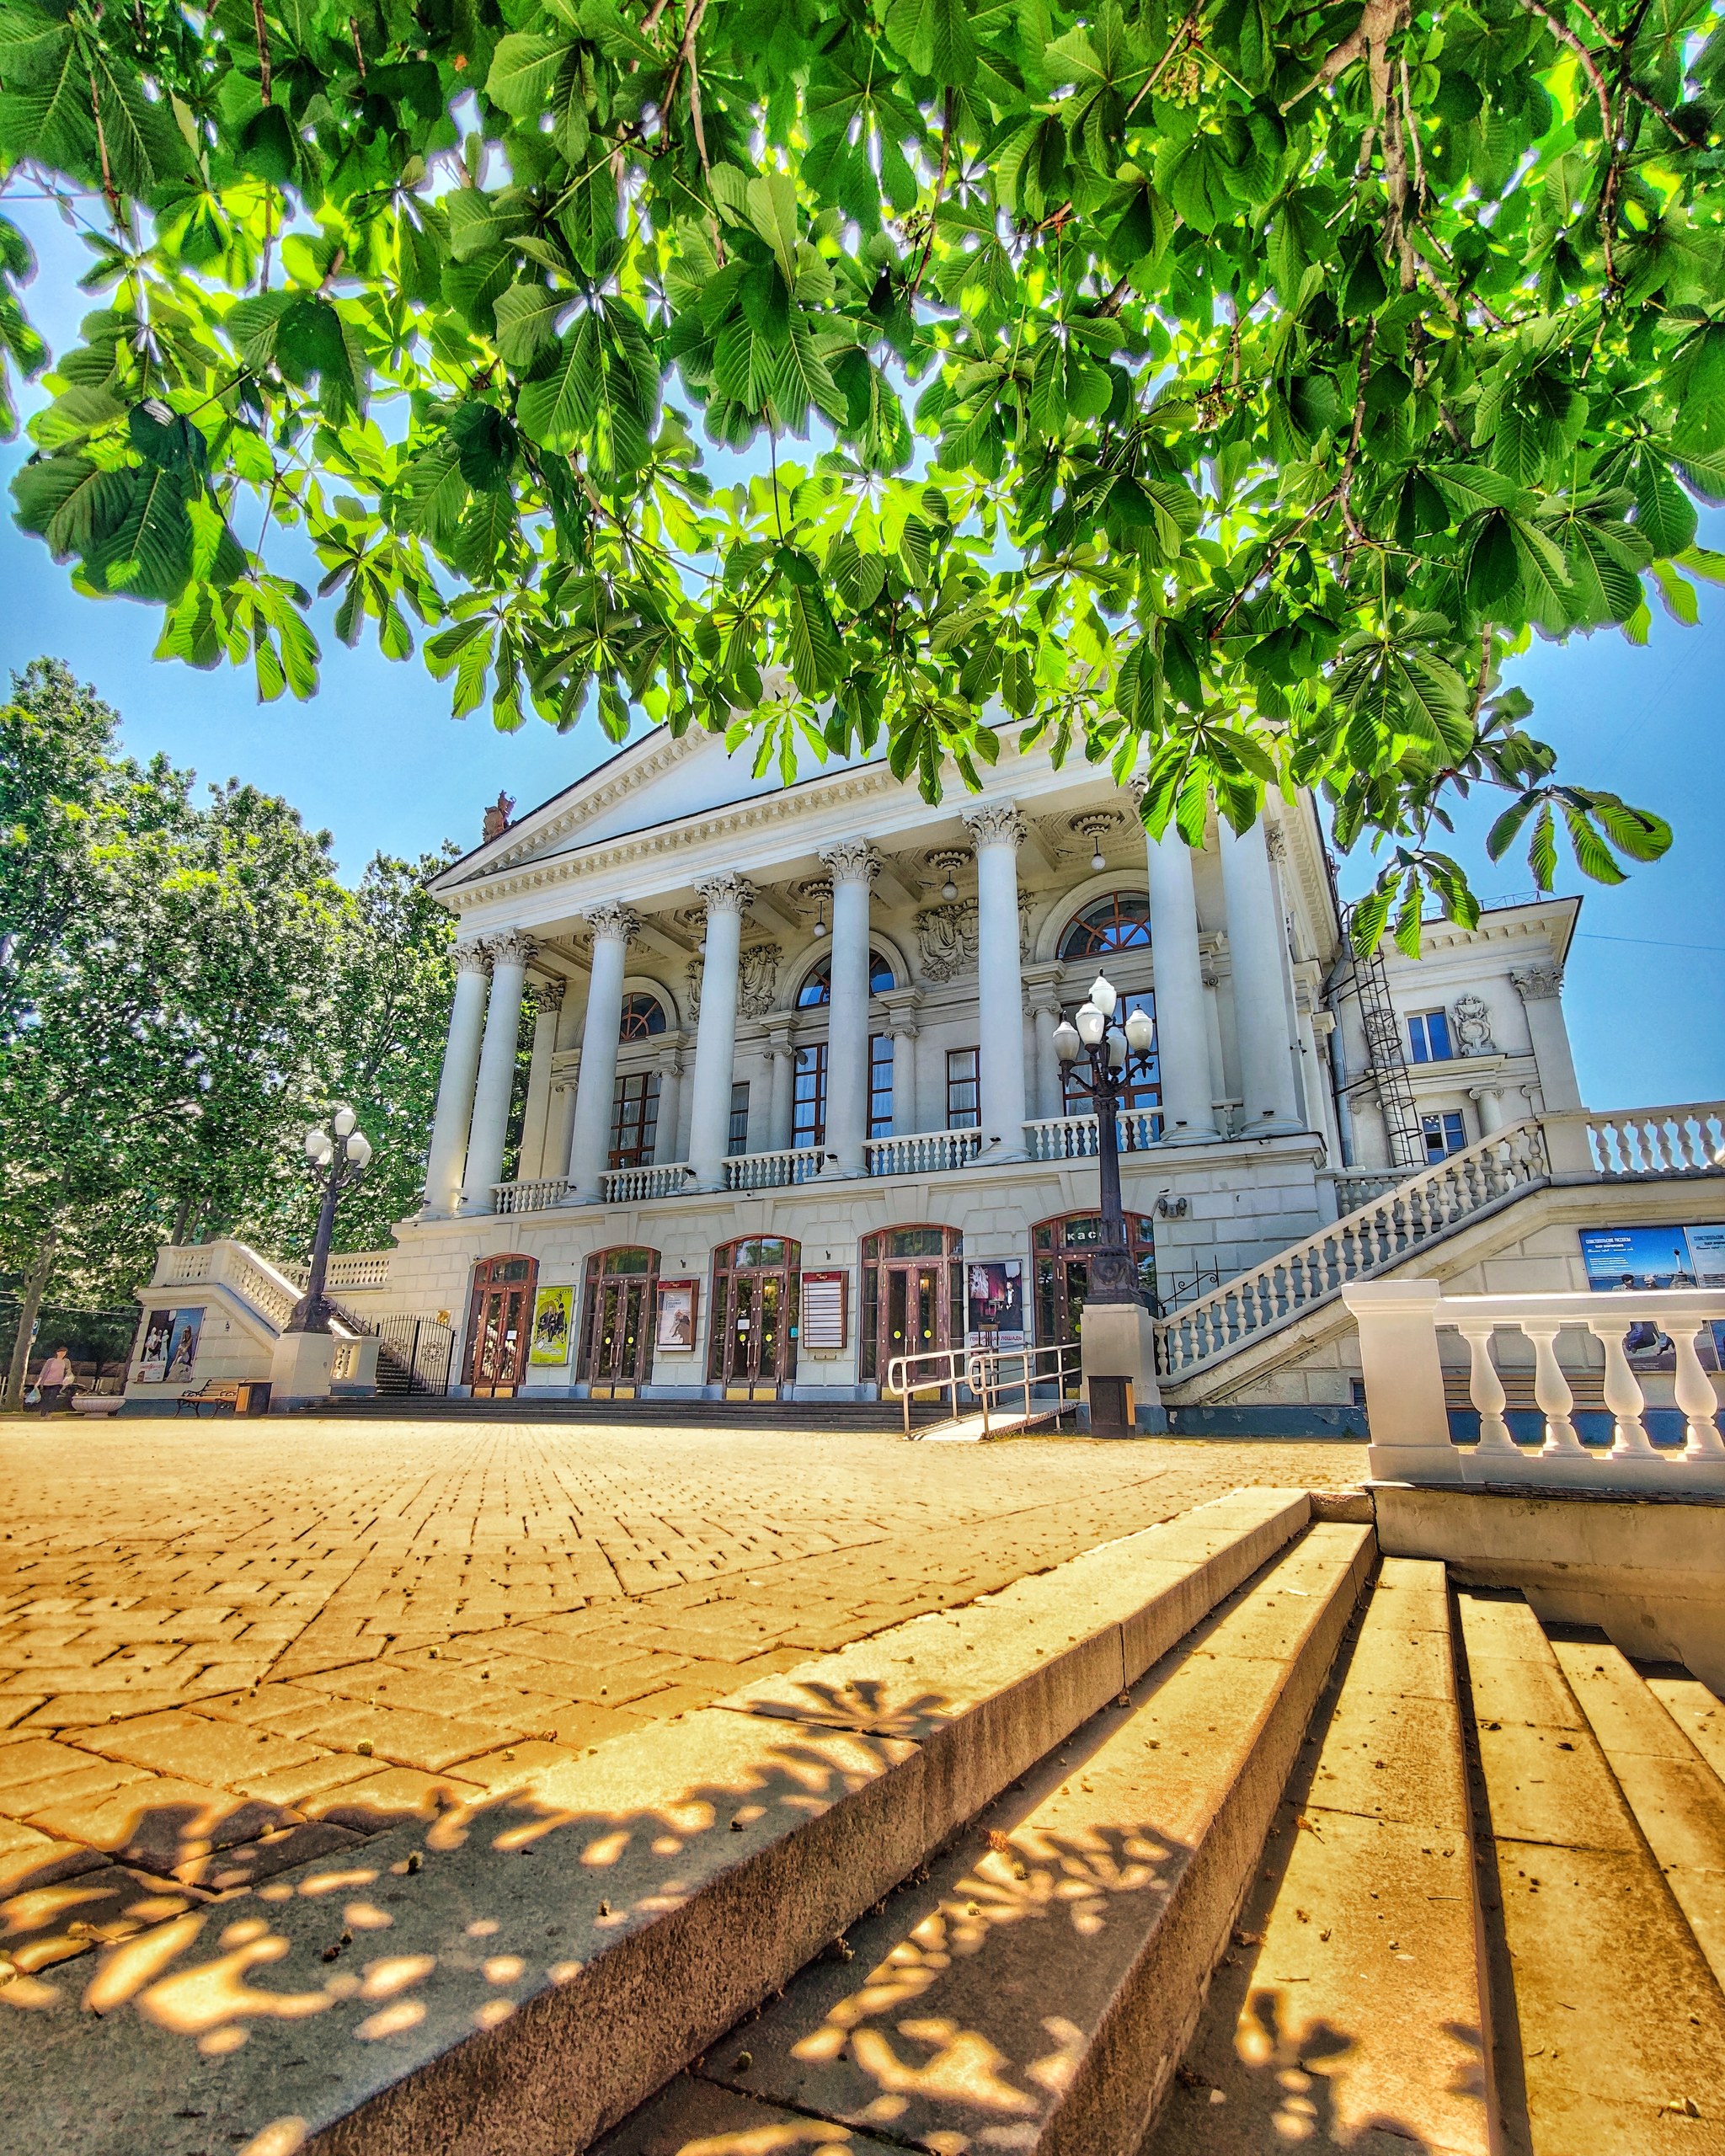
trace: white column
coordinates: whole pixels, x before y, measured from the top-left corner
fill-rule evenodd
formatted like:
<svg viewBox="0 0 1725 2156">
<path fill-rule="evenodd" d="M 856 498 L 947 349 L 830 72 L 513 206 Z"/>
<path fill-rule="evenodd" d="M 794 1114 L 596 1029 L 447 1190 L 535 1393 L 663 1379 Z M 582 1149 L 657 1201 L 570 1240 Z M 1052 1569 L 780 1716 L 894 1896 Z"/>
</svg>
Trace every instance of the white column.
<svg viewBox="0 0 1725 2156">
<path fill-rule="evenodd" d="M 513 1096 L 521 1004 L 526 966 L 536 947 L 531 938 L 513 931 L 491 940 L 493 976 L 478 1070 L 462 1189 L 462 1210 L 468 1214 L 490 1213 L 494 1209 L 493 1186 L 500 1179 Z"/>
<path fill-rule="evenodd" d="M 692 1097 L 689 1161 L 695 1171 L 695 1187 L 702 1190 L 722 1189 L 728 1145 L 739 983 L 739 960 L 743 915 L 754 894 L 750 883 L 734 872 L 726 871 L 701 882 L 695 887 L 707 910 L 703 965 Z"/>
<path fill-rule="evenodd" d="M 920 1029 L 915 1016 L 905 1009 L 895 1012 L 889 1027 L 893 1043 L 893 1134 L 899 1137 L 918 1133 L 918 1042 Z"/>
<path fill-rule="evenodd" d="M 1280 947 L 1283 932 L 1261 820 L 1238 835 L 1224 818 L 1219 829 L 1243 1098 L 1240 1134 L 1249 1137 L 1299 1129 Z"/>
<path fill-rule="evenodd" d="M 572 1131 L 569 1174 L 574 1198 L 579 1203 L 601 1202 L 608 1161 L 628 945 L 640 926 L 639 915 L 622 902 L 610 901 L 592 908 L 585 916 L 593 933 L 593 952 Z"/>
<path fill-rule="evenodd" d="M 769 1101 L 763 1150 L 769 1151 L 788 1150 L 791 1142 L 795 1051 L 788 1029 L 772 1033 L 768 1050 L 771 1065 Z"/>
<path fill-rule="evenodd" d="M 566 979 L 554 1045 L 563 1067 L 553 1086 L 547 1108 L 542 1173 L 562 1179 L 568 1177 L 580 1039 L 585 1003 L 577 1004 L 572 979 Z M 575 1051 L 573 1068 L 566 1059 L 571 1050 Z"/>
<path fill-rule="evenodd" d="M 1493 1135 L 1504 1128 L 1506 1119 L 1501 1088 L 1493 1086 L 1480 1086 L 1470 1090 L 1469 1097 L 1477 1105 L 1482 1138 Z"/>
<path fill-rule="evenodd" d="M 865 840 L 850 840 L 822 850 L 819 857 L 831 874 L 833 905 L 825 1142 L 836 1173 L 846 1177 L 862 1174 L 868 1123 L 869 1063 L 869 907 L 873 883 L 880 866 L 878 854 Z"/>
<path fill-rule="evenodd" d="M 1511 973 L 1511 979 L 1523 1001 L 1546 1110 L 1552 1113 L 1583 1107 L 1561 1001 L 1563 977 L 1562 967 L 1554 962 Z"/>
<path fill-rule="evenodd" d="M 978 872 L 978 966 L 980 1122 L 984 1148 L 1001 1159 L 1023 1158 L 1027 1102 L 1022 1047 L 1023 1006 L 1016 862 L 1017 850 L 1026 834 L 1024 821 L 1012 804 L 1004 803 L 964 813 L 963 819 L 972 834 Z"/>
<path fill-rule="evenodd" d="M 675 1164 L 680 1157 L 677 1150 L 684 1061 L 680 1049 L 673 1049 L 665 1055 L 659 1065 L 660 1090 L 654 1160 L 654 1166 Z"/>
<path fill-rule="evenodd" d="M 547 1138 L 552 1094 L 551 1067 L 565 983 L 560 979 L 537 981 L 533 985 L 535 1018 L 518 1174 L 525 1181 L 561 1173 L 560 1165 L 553 1165 L 547 1159 Z"/>
<path fill-rule="evenodd" d="M 467 1149 L 489 979 L 489 955 L 482 942 L 458 943 L 456 951 L 457 979 L 429 1151 L 423 1212 L 427 1218 L 449 1217 L 457 1208 Z"/>
<path fill-rule="evenodd" d="M 1192 1143 L 1215 1139 L 1210 1044 L 1191 850 L 1172 822 L 1160 841 L 1146 836 L 1157 1043 L 1162 1095 L 1164 1143 Z"/>
</svg>

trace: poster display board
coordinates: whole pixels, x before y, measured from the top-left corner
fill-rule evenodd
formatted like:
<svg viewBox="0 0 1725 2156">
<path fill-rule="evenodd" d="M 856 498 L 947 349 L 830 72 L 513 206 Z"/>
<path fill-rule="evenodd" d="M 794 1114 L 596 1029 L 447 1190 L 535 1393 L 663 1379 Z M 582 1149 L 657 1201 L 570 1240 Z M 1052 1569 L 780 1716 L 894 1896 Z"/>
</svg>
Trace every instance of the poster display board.
<svg viewBox="0 0 1725 2156">
<path fill-rule="evenodd" d="M 655 1326 L 655 1346 L 659 1350 L 672 1352 L 692 1351 L 695 1343 L 698 1304 L 699 1283 L 695 1278 L 662 1280 L 659 1283 Z"/>
<path fill-rule="evenodd" d="M 1604 1293 L 1700 1287 L 1725 1289 L 1725 1223 L 1693 1225 L 1640 1225 L 1578 1231 L 1589 1289 Z M 1630 1361 L 1640 1368 L 1674 1369 L 1675 1353 L 1669 1337 L 1653 1324 L 1637 1324 L 1630 1329 L 1625 1348 Z M 1725 1321 L 1706 1326 L 1696 1342 L 1703 1364 L 1725 1370 Z"/>
<path fill-rule="evenodd" d="M 146 1326 L 136 1381 L 141 1384 L 184 1382 L 193 1376 L 205 1309 L 197 1308 L 152 1311 Z"/>
<path fill-rule="evenodd" d="M 573 1338 L 574 1285 L 540 1285 L 536 1294 L 529 1360 L 536 1367 L 561 1367 L 569 1362 Z"/>
<path fill-rule="evenodd" d="M 967 1347 L 1017 1350 L 1027 1345 L 1023 1261 L 1016 1257 L 994 1261 L 969 1262 L 966 1268 L 967 1305 Z"/>
<path fill-rule="evenodd" d="M 847 1346 L 848 1271 L 842 1270 L 805 1272 L 801 1275 L 800 1345 L 804 1351 L 841 1352 Z"/>
</svg>

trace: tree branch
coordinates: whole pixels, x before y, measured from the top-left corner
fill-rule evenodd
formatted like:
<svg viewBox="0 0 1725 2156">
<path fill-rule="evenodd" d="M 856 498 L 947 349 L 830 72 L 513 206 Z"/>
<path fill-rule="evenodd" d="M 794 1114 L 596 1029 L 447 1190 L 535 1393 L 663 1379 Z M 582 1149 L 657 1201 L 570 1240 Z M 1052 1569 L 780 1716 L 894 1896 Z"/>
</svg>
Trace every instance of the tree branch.
<svg viewBox="0 0 1725 2156">
<path fill-rule="evenodd" d="M 272 72 L 270 48 L 262 0 L 253 0 L 253 11 L 259 62 L 260 91 L 262 102 L 266 107 L 272 103 Z"/>
</svg>

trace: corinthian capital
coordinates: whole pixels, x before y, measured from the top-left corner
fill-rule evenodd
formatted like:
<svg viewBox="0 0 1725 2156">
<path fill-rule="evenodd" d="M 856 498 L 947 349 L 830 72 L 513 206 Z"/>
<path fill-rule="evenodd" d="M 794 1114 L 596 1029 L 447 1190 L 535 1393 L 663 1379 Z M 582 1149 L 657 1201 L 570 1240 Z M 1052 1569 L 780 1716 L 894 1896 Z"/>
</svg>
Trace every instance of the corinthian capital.
<svg viewBox="0 0 1725 2156">
<path fill-rule="evenodd" d="M 974 846 L 979 851 L 991 846 L 1010 846 L 1015 851 L 1028 834 L 1025 820 L 1013 804 L 1008 803 L 986 806 L 963 812 L 962 819 L 971 832 Z"/>
<path fill-rule="evenodd" d="M 744 914 L 755 896 L 752 884 L 746 878 L 734 871 L 724 871 L 698 881 L 695 888 L 708 914 L 729 912 Z"/>
<path fill-rule="evenodd" d="M 1555 999 L 1561 996 L 1563 982 L 1563 968 L 1553 963 L 1512 972 L 1509 977 L 1524 1002 Z"/>
<path fill-rule="evenodd" d="M 586 910 L 582 916 L 589 926 L 595 939 L 606 938 L 627 943 L 640 931 L 641 920 L 638 912 L 621 901 L 610 900 L 600 903 Z"/>
<path fill-rule="evenodd" d="M 521 931 L 508 931 L 489 939 L 489 947 L 494 967 L 515 964 L 525 968 L 532 959 L 538 949 L 537 942 Z"/>
<path fill-rule="evenodd" d="M 481 939 L 471 939 L 457 942 L 454 953 L 455 964 L 457 974 L 488 974 L 490 969 L 489 947 Z"/>
<path fill-rule="evenodd" d="M 862 883 L 872 885 L 881 867 L 880 857 L 873 846 L 864 839 L 843 840 L 820 851 L 818 858 L 829 868 L 834 883 Z"/>
<path fill-rule="evenodd" d="M 566 983 L 562 976 L 534 980 L 531 989 L 537 1007 L 543 1011 L 556 1011 L 560 1009 L 563 1001 Z"/>
</svg>

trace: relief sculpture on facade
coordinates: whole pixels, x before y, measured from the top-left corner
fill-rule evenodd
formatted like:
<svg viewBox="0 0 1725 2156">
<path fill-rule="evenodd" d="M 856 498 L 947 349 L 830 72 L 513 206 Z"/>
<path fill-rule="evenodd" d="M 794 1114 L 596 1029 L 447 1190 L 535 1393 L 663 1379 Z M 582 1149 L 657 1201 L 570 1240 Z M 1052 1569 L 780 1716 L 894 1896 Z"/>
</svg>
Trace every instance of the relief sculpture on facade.
<svg viewBox="0 0 1725 2156">
<path fill-rule="evenodd" d="M 782 947 L 776 942 L 767 942 L 743 949 L 740 957 L 739 1011 L 745 1019 L 759 1019 L 774 1007 L 779 969 L 782 957 Z"/>
<path fill-rule="evenodd" d="M 1497 1053 L 1492 1033 L 1490 1008 L 1482 997 L 1468 990 L 1457 998 L 1451 1010 L 1457 1053 L 1463 1057 L 1487 1056 Z"/>
<path fill-rule="evenodd" d="M 974 899 L 960 899 L 939 904 L 922 910 L 916 917 L 921 976 L 927 982 L 942 984 L 953 980 L 974 966 L 977 950 L 977 905 Z"/>
</svg>

